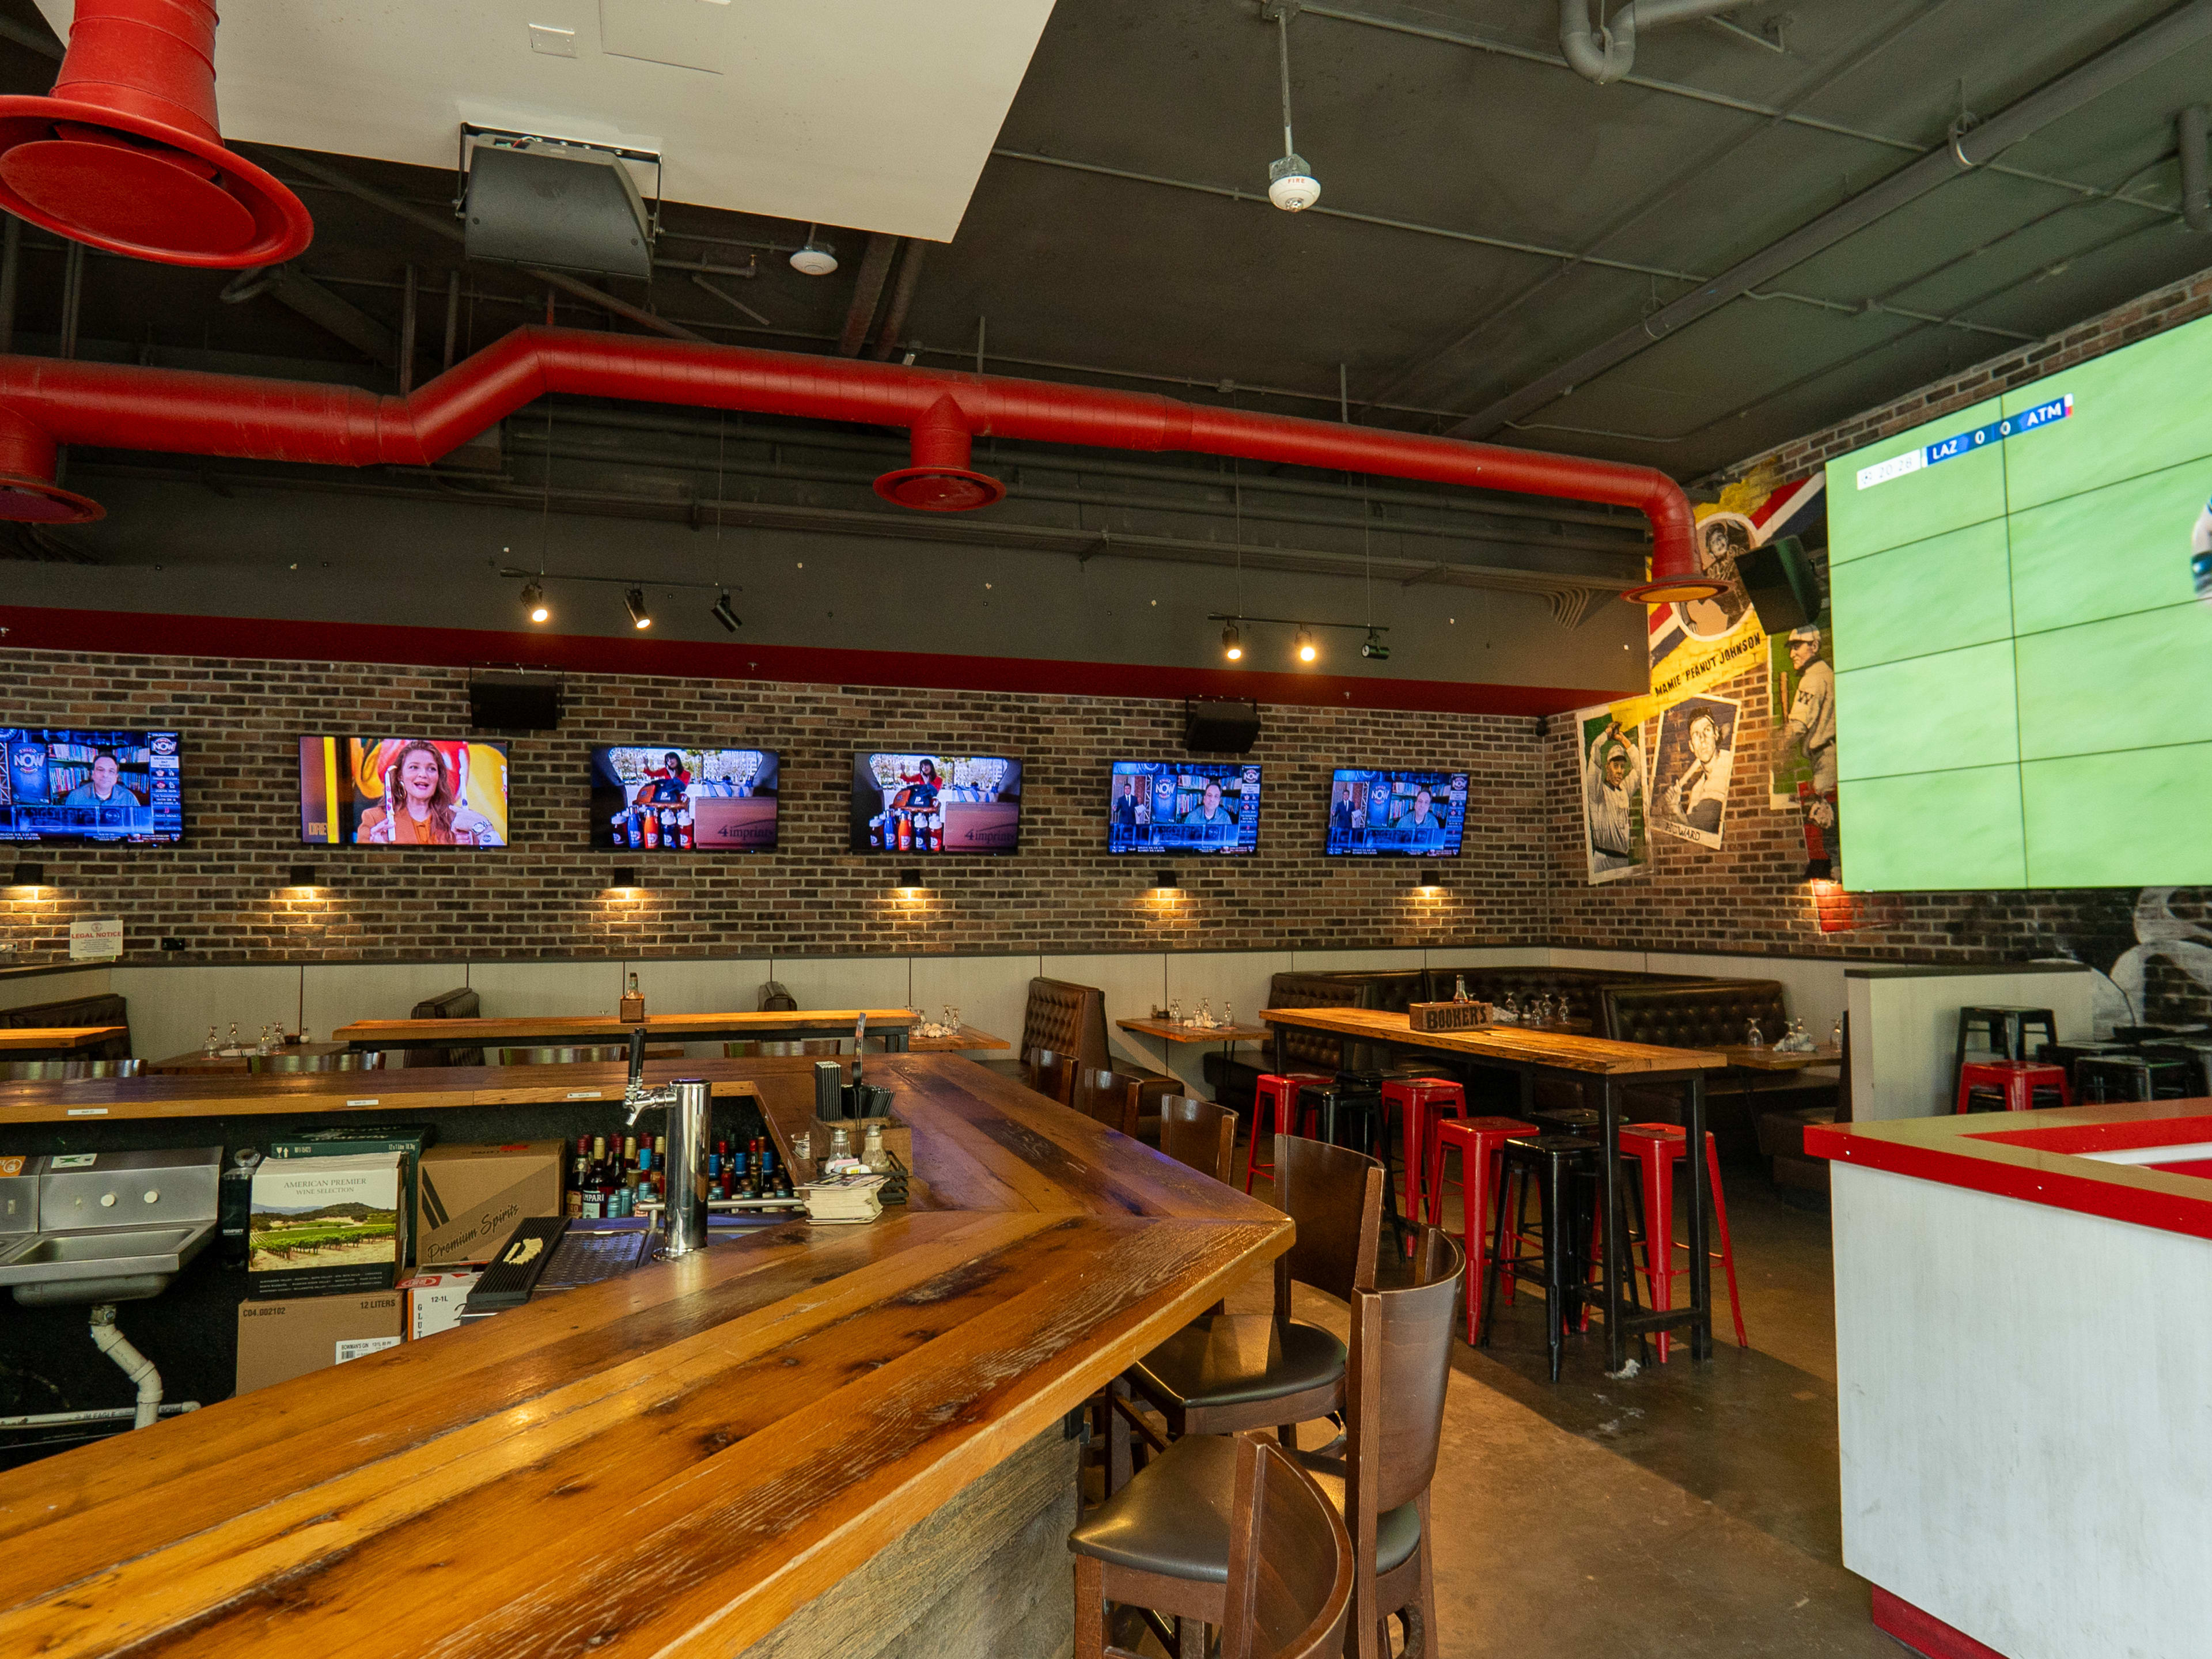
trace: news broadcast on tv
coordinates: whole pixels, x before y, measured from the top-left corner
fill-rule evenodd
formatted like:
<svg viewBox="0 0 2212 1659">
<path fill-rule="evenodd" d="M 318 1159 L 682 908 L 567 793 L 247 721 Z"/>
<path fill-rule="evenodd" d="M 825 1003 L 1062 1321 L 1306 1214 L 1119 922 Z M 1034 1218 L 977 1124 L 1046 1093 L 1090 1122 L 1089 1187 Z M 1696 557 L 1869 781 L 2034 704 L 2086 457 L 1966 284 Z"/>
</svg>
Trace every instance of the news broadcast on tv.
<svg viewBox="0 0 2212 1659">
<path fill-rule="evenodd" d="M 1334 775 L 1324 852 L 1328 856 L 1395 855 L 1421 857 L 1454 857 L 1460 853 L 1468 797 L 1468 776 L 1465 773 L 1340 769 Z"/>
<path fill-rule="evenodd" d="M 494 741 L 410 737 L 368 738 L 323 735 L 300 738 L 301 835 L 304 842 L 332 845 L 501 848 L 507 844 L 508 758 L 506 744 Z"/>
<path fill-rule="evenodd" d="M 173 731 L 0 728 L 6 758 L 5 776 L 0 778 L 0 842 L 27 842 L 74 841 L 152 844 L 179 842 L 183 835 L 179 738 Z"/>
<path fill-rule="evenodd" d="M 774 851 L 777 846 L 779 760 L 776 752 L 750 749 L 708 749 L 659 743 L 594 748 L 592 753 L 592 844 L 598 848 L 641 851 Z"/>
<path fill-rule="evenodd" d="M 1022 765 L 1019 760 L 997 757 L 960 757 L 909 753 L 865 752 L 854 756 L 850 829 L 852 851 L 904 854 L 1012 853 L 1018 847 Z"/>
<path fill-rule="evenodd" d="M 1243 763 L 1149 762 L 1124 761 L 1113 763 L 1109 807 L 1109 853 L 1176 853 L 1247 854 L 1256 851 L 1261 794 L 1261 767 Z"/>
</svg>

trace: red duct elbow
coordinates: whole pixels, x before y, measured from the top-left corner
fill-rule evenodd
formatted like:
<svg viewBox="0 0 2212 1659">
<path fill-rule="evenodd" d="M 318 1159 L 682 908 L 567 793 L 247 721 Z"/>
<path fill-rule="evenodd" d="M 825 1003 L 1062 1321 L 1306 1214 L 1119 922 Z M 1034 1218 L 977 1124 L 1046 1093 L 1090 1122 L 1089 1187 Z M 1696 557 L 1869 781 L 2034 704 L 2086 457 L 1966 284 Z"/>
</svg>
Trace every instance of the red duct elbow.
<svg viewBox="0 0 2212 1659">
<path fill-rule="evenodd" d="M 223 146 L 216 122 L 213 56 L 217 15 L 211 0 L 77 0 L 67 52 L 51 95 L 0 97 L 0 207 L 65 237 L 131 257 L 180 265 L 229 268 L 278 263 L 304 250 L 313 236 L 312 218 L 295 196 L 276 179 Z"/>
<path fill-rule="evenodd" d="M 1626 507 L 1644 514 L 1654 533 L 1651 580 L 1622 595 L 1635 603 L 1705 596 L 1723 586 L 1698 569 L 1689 504 L 1672 479 L 1652 469 L 1341 424 L 1191 405 L 1161 397 L 998 377 L 944 374 L 897 365 L 532 326 L 514 332 L 402 399 L 341 387 L 72 361 L 0 357 L 0 410 L 55 443 L 336 465 L 427 465 L 547 392 L 904 428 L 911 433 L 914 464 L 877 480 L 884 498 L 927 511 L 961 511 L 1000 501 L 1005 486 L 970 466 L 973 436 L 1146 452 L 1199 453 Z M 14 499 L 0 494 L 0 518 L 31 516 Z"/>
</svg>

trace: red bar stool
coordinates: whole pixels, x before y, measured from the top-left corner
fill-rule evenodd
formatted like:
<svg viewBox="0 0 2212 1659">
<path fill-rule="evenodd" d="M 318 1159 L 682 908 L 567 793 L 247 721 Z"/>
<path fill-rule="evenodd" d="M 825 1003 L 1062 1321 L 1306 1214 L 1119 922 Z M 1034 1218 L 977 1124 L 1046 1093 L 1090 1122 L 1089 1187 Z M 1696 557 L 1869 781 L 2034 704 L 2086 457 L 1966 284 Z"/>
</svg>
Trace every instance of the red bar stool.
<svg viewBox="0 0 2212 1659">
<path fill-rule="evenodd" d="M 1309 1085 L 1329 1083 L 1329 1079 L 1319 1073 L 1297 1073 L 1283 1074 L 1262 1073 L 1255 1081 L 1253 1118 L 1247 1154 L 1246 1192 L 1251 1191 L 1256 1172 L 1268 1172 L 1273 1179 L 1273 1160 L 1258 1160 L 1257 1150 L 1263 1142 L 1271 1146 L 1275 1133 L 1295 1134 L 1304 1133 L 1297 1108 L 1300 1089 Z"/>
<path fill-rule="evenodd" d="M 2001 1096 L 2004 1109 L 2015 1112 L 2033 1109 L 2035 1094 L 2039 1091 L 2055 1091 L 2062 1106 L 2070 1105 L 2070 1089 L 2066 1069 L 2061 1066 L 2016 1060 L 1963 1061 L 1959 1069 L 1960 1080 L 1954 1113 L 1965 1113 L 1972 1109 L 1969 1098 L 1974 1092 L 1994 1092 Z"/>
<path fill-rule="evenodd" d="M 1395 1104 L 1401 1115 L 1403 1136 L 1407 1216 L 1418 1217 L 1427 1212 L 1425 1144 L 1432 1137 L 1428 1124 L 1448 1115 L 1455 1119 L 1466 1117 L 1464 1090 L 1460 1083 L 1442 1078 L 1398 1078 L 1383 1082 L 1381 1091 L 1387 1112 Z M 1410 1255 L 1413 1242 L 1410 1234 L 1406 1243 Z"/>
<path fill-rule="evenodd" d="M 1644 1271 L 1655 1311 L 1671 1308 L 1672 1279 L 1689 1270 L 1673 1267 L 1672 1207 L 1673 1164 L 1686 1155 L 1686 1133 L 1682 1127 L 1662 1122 L 1624 1126 L 1618 1134 L 1622 1159 L 1641 1164 L 1644 1219 Z M 1720 1249 L 1711 1253 L 1723 1261 L 1739 1347 L 1748 1348 L 1747 1338 L 1741 1310 L 1732 1248 L 1713 1133 L 1705 1135 L 1706 1169 Z M 1670 1332 L 1657 1333 L 1658 1358 L 1663 1364 L 1668 1357 Z"/>
<path fill-rule="evenodd" d="M 1506 1116 L 1462 1117 L 1437 1121 L 1425 1146 L 1426 1218 L 1429 1226 L 1440 1226 L 1443 1185 L 1443 1159 L 1446 1151 L 1458 1151 L 1462 1158 L 1463 1207 L 1462 1237 L 1468 1261 L 1467 1308 L 1468 1340 L 1471 1346 L 1478 1339 L 1481 1300 L 1482 1270 L 1488 1255 L 1488 1215 L 1493 1202 L 1500 1200 L 1502 1151 L 1508 1139 L 1536 1134 L 1536 1126 Z M 1504 1247 L 1509 1256 L 1519 1254 L 1519 1217 L 1506 1217 Z M 1505 1293 L 1511 1299 L 1513 1279 L 1508 1275 Z"/>
</svg>

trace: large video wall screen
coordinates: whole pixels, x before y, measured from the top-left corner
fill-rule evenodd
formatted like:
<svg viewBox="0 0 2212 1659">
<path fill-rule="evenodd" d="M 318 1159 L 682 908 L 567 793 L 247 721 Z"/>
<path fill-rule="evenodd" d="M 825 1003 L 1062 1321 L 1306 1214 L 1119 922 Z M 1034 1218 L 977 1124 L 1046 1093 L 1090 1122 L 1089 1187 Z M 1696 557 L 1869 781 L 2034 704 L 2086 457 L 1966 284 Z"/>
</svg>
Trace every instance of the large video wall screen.
<svg viewBox="0 0 2212 1659">
<path fill-rule="evenodd" d="M 2212 319 L 2205 319 L 2051 376 L 1832 462 L 1827 467 L 1844 877 L 1853 889 L 1899 890 L 2212 884 Z"/>
</svg>

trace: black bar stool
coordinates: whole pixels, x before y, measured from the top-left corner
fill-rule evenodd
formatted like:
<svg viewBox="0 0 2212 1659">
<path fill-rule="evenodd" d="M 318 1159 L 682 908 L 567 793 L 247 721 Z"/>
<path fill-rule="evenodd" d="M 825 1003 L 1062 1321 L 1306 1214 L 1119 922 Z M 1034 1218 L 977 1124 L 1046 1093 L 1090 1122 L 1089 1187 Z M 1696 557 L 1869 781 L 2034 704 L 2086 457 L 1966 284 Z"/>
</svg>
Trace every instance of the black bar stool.
<svg viewBox="0 0 2212 1659">
<path fill-rule="evenodd" d="M 2057 1042 L 2054 1012 L 2051 1009 L 2008 1006 L 1976 1006 L 1960 1008 L 1951 1097 L 1957 1098 L 1962 1069 L 1970 1051 L 1991 1054 L 2001 1059 L 2020 1061 L 2030 1059 L 2029 1031 L 2039 1028 L 2047 1044 Z M 1970 1042 L 1980 1038 L 1982 1046 L 1970 1050 Z"/>
<path fill-rule="evenodd" d="M 1526 1115 L 1540 1125 L 1544 1133 L 1595 1137 L 1601 1126 L 1601 1115 L 1595 1109 L 1583 1107 L 1538 1108 L 1531 1109 Z"/>
<path fill-rule="evenodd" d="M 2179 1060 L 2154 1060 L 2137 1055 L 2087 1056 L 2076 1062 L 2076 1099 L 2085 1103 L 2184 1098 L 2187 1096 L 2191 1068 Z"/>
<path fill-rule="evenodd" d="M 1547 1133 L 1509 1139 L 1502 1149 L 1504 1170 L 1490 1255 L 1485 1275 L 1481 1346 L 1488 1347 L 1494 1330 L 1496 1291 L 1500 1273 L 1510 1273 L 1517 1282 L 1541 1284 L 1545 1288 L 1551 1381 L 1559 1381 L 1569 1297 L 1580 1301 L 1586 1228 L 1575 1188 L 1577 1176 L 1595 1172 L 1600 1142 L 1583 1135 Z M 1533 1180 L 1538 1193 L 1538 1224 L 1533 1230 L 1522 1222 L 1527 1186 Z M 1508 1216 L 1513 1217 L 1516 1236 L 1515 1253 L 1509 1258 L 1504 1252 Z M 1540 1254 L 1528 1254 L 1525 1243 L 1531 1230 L 1540 1233 Z"/>
</svg>

